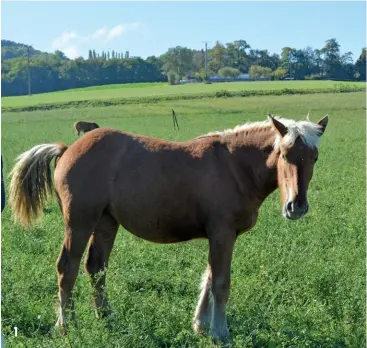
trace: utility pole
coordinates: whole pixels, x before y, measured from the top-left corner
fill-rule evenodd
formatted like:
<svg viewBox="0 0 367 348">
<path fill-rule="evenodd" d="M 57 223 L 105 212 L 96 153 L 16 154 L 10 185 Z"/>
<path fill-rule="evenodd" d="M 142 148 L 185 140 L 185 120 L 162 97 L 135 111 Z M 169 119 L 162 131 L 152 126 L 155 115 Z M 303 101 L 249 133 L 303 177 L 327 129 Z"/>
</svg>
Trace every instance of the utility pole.
<svg viewBox="0 0 367 348">
<path fill-rule="evenodd" d="M 179 63 L 178 70 L 179 76 L 179 80 L 183 78 L 183 76 L 181 76 L 182 59 L 181 54 L 181 50 L 180 48 L 178 52 L 179 54 Z"/>
<path fill-rule="evenodd" d="M 31 80 L 30 63 L 30 46 L 28 46 L 27 49 L 27 59 L 28 75 L 28 95 L 31 96 Z"/>
<path fill-rule="evenodd" d="M 207 42 L 205 42 L 205 77 L 207 80 Z"/>
<path fill-rule="evenodd" d="M 290 51 L 289 56 L 289 76 L 291 79 L 291 66 L 292 54 Z"/>
</svg>

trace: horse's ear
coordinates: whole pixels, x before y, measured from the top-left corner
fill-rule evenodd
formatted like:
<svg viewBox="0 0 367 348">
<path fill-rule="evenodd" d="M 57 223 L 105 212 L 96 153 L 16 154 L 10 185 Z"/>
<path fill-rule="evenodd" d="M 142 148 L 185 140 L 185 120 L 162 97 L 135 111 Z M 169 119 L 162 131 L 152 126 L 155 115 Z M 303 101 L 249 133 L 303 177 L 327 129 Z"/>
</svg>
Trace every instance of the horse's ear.
<svg viewBox="0 0 367 348">
<path fill-rule="evenodd" d="M 326 127 L 328 123 L 328 115 L 325 115 L 324 118 L 323 117 L 320 121 L 319 120 L 317 124 L 321 126 L 322 130 L 321 135 L 325 132 Z"/>
<path fill-rule="evenodd" d="M 275 119 L 269 112 L 268 117 L 269 120 L 282 137 L 283 137 L 287 134 L 288 130 L 286 126 L 282 123 L 276 119 Z"/>
</svg>

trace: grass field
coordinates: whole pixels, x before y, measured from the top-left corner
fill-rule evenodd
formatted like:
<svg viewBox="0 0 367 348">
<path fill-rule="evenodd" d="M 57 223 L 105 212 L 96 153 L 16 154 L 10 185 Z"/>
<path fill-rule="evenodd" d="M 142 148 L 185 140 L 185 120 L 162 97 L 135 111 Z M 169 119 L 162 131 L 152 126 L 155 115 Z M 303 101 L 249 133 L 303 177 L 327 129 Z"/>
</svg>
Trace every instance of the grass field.
<svg viewBox="0 0 367 348">
<path fill-rule="evenodd" d="M 238 82 L 224 83 L 202 84 L 202 83 L 171 86 L 166 83 L 149 83 L 99 86 L 95 87 L 75 89 L 51 93 L 39 94 L 31 96 L 7 97 L 2 98 L 2 108 L 32 106 L 42 104 L 62 103 L 74 101 L 103 100 L 107 99 L 110 100 L 124 98 L 139 98 L 155 96 L 159 96 L 208 93 L 224 89 L 231 92 L 250 89 L 255 91 L 264 89 L 277 90 L 285 88 L 304 89 L 331 89 L 336 86 L 341 84 L 340 82 L 328 81 L 271 81 L 267 82 Z M 365 83 L 357 82 L 343 82 L 342 85 L 359 86 L 365 86 Z"/>
<path fill-rule="evenodd" d="M 366 347 L 365 313 L 366 309 L 365 285 L 365 136 L 365 92 L 343 94 L 324 94 L 195 100 L 101 108 L 72 109 L 2 114 L 2 146 L 5 174 L 9 172 L 17 155 L 37 144 L 60 141 L 70 144 L 76 140 L 72 127 L 74 121 L 81 119 L 96 121 L 100 125 L 172 140 L 186 140 L 208 131 L 225 129 L 247 121 L 263 120 L 268 112 L 291 118 L 304 118 L 311 107 L 311 119 L 315 121 L 329 113 L 329 125 L 322 140 L 319 158 L 309 192 L 310 212 L 303 220 L 289 223 L 282 217 L 278 191 L 271 195 L 261 208 L 258 222 L 251 232 L 239 237 L 234 251 L 231 292 L 227 311 L 232 347 Z M 47 204 L 47 214 L 29 231 L 12 224 L 9 204 L 2 214 L 2 326 L 9 347 L 212 347 L 210 338 L 196 336 L 191 329 L 191 322 L 199 291 L 198 286 L 206 264 L 208 247 L 206 241 L 195 241 L 174 245 L 157 245 L 136 238 L 121 228 L 112 252 L 107 279 L 107 290 L 115 315 L 108 320 L 96 321 L 91 305 L 91 291 L 88 278 L 82 268 L 75 289 L 76 307 L 79 329 L 71 328 L 67 337 L 60 336 L 53 328 L 56 318 L 54 307 L 57 291 L 56 259 L 61 249 L 64 228 L 61 214 L 55 200 Z M 176 110 L 180 131 L 173 131 L 171 108 Z M 33 97 L 36 98 L 67 98 L 68 92 Z M 95 90 L 93 98 L 105 92 Z M 14 326 L 18 327 L 18 337 L 14 336 Z M 87 95 L 80 91 L 82 99 Z"/>
</svg>

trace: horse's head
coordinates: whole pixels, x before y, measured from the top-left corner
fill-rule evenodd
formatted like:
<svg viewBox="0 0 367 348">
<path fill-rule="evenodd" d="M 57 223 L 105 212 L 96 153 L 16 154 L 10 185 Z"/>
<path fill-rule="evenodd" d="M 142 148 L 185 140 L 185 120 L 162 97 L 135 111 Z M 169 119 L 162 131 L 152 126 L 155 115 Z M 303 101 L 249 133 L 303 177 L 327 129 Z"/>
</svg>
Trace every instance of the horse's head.
<svg viewBox="0 0 367 348">
<path fill-rule="evenodd" d="M 281 198 L 283 206 L 282 211 L 284 217 L 291 220 L 296 220 L 302 217 L 308 212 L 309 206 L 307 198 L 307 192 L 310 181 L 313 175 L 314 166 L 318 158 L 318 147 L 319 141 L 326 128 L 328 121 L 327 115 L 316 124 L 308 121 L 299 121 L 279 120 L 269 115 L 269 119 L 276 130 L 277 134 L 275 145 L 279 150 L 279 157 L 277 163 L 278 183 L 281 193 Z"/>
</svg>

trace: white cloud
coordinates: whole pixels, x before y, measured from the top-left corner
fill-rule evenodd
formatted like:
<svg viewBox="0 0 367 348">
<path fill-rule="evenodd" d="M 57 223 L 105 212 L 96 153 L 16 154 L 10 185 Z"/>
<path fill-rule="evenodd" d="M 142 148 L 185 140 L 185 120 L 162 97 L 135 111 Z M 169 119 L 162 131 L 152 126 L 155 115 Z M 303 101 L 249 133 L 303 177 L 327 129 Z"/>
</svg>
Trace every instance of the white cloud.
<svg viewBox="0 0 367 348">
<path fill-rule="evenodd" d="M 123 24 L 121 24 L 112 28 L 109 32 L 107 36 L 107 41 L 109 41 L 123 34 L 126 29 L 125 28 Z"/>
<path fill-rule="evenodd" d="M 72 59 L 76 58 L 80 56 L 78 48 L 76 45 L 71 45 L 66 47 L 62 50 L 66 56 Z"/>
<path fill-rule="evenodd" d="M 92 34 L 92 38 L 94 39 L 98 39 L 101 38 L 106 35 L 106 34 L 108 30 L 106 27 L 102 27 L 104 28 L 101 28 L 97 30 Z"/>
<path fill-rule="evenodd" d="M 140 24 L 139 22 L 133 22 L 135 23 L 121 24 L 120 24 L 112 28 L 108 33 L 107 37 L 107 41 L 110 41 L 117 37 L 118 37 L 124 34 L 125 32 L 135 30 L 139 28 Z"/>
<path fill-rule="evenodd" d="M 65 32 L 62 34 L 53 41 L 52 46 L 54 49 L 58 49 L 58 47 L 61 47 L 66 45 L 72 40 L 77 38 L 77 34 L 74 32 Z"/>
<path fill-rule="evenodd" d="M 115 39 L 125 34 L 129 31 L 133 31 L 138 29 L 140 25 L 140 22 L 133 22 L 131 23 L 119 24 L 109 29 L 108 27 L 102 27 L 96 30 L 92 34 L 86 35 L 78 35 L 75 31 L 67 32 L 62 33 L 60 36 L 55 38 L 52 42 L 52 50 L 59 50 L 63 52 L 70 58 L 75 58 L 80 56 L 80 52 L 93 48 L 94 47 L 89 47 L 92 40 L 94 46 L 103 46 L 103 42 L 105 43 Z"/>
<path fill-rule="evenodd" d="M 78 57 L 78 42 L 79 38 L 76 32 L 65 32 L 53 40 L 52 44 L 52 48 L 54 51 L 57 50 L 63 51 L 65 55 L 70 58 L 74 58 Z"/>
</svg>

